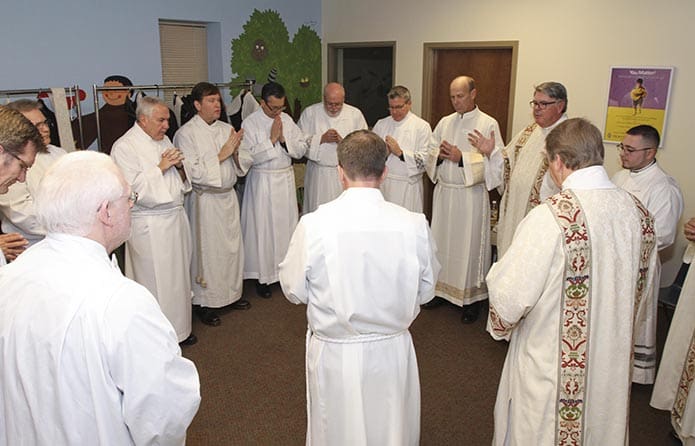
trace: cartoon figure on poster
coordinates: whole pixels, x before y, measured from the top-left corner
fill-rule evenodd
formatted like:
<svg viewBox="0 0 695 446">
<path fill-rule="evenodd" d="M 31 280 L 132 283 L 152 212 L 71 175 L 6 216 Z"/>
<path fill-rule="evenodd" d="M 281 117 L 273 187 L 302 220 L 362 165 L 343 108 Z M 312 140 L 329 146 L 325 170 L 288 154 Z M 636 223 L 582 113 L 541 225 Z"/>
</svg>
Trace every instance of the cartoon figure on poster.
<svg viewBox="0 0 695 446">
<path fill-rule="evenodd" d="M 604 135 L 605 141 L 620 142 L 627 130 L 635 126 L 645 124 L 655 127 L 663 137 L 670 93 L 671 79 L 673 68 L 667 67 L 611 67 L 609 94 L 606 116 L 606 125 Z"/>
</svg>

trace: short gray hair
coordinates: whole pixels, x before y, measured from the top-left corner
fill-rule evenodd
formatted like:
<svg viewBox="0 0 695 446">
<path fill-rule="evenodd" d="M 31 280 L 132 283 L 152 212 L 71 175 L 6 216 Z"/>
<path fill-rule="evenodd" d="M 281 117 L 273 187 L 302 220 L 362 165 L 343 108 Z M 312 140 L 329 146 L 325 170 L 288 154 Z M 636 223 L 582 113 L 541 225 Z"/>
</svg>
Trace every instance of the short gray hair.
<svg viewBox="0 0 695 446">
<path fill-rule="evenodd" d="M 550 162 L 558 155 L 566 167 L 572 170 L 576 170 L 597 165 L 603 165 L 605 151 L 600 130 L 585 118 L 573 118 L 562 122 L 551 131 L 546 138 L 546 151 Z"/>
<path fill-rule="evenodd" d="M 48 233 L 62 233 L 83 236 L 88 234 L 96 219 L 99 207 L 105 201 L 114 201 L 127 192 L 122 173 L 113 161 L 108 155 L 93 151 L 85 150 L 70 153 L 61 157 L 48 169 L 41 182 L 35 198 L 35 208 L 38 219 Z"/>
<path fill-rule="evenodd" d="M 538 93 L 543 93 L 554 99 L 563 101 L 564 103 L 562 112 L 565 113 L 567 109 L 568 102 L 567 91 L 565 87 L 561 83 L 555 82 L 549 81 L 551 82 L 544 82 L 535 87 L 534 91 Z"/>
<path fill-rule="evenodd" d="M 387 97 L 391 100 L 397 98 L 401 98 L 407 103 L 411 102 L 411 95 L 409 90 L 404 86 L 398 85 L 395 86 L 388 92 Z"/>
<path fill-rule="evenodd" d="M 138 120 L 143 116 L 151 117 L 154 109 L 159 106 L 167 107 L 165 103 L 159 99 L 155 97 L 148 96 L 144 96 L 139 99 L 137 103 L 136 112 L 136 116 Z"/>
</svg>

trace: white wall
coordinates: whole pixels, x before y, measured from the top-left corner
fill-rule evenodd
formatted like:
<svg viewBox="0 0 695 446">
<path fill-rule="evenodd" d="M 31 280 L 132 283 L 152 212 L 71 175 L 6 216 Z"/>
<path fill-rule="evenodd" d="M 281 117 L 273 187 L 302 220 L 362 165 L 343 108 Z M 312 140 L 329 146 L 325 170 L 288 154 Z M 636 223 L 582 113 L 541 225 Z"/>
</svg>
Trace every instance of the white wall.
<svg viewBox="0 0 695 446">
<path fill-rule="evenodd" d="M 674 66 L 675 70 L 663 150 L 657 156 L 662 167 L 677 179 L 685 195 L 686 206 L 682 222 L 695 215 L 695 176 L 692 172 L 695 158 L 690 149 L 694 116 L 695 92 L 691 82 L 695 79 L 695 58 L 692 47 L 695 36 L 695 3 L 688 0 L 649 1 L 645 0 L 585 1 L 511 0 L 439 0 L 432 2 L 417 0 L 351 0 L 322 0 L 323 43 L 379 41 L 397 41 L 395 83 L 408 86 L 414 96 L 414 112 L 421 110 L 423 42 L 520 41 L 513 125 L 514 135 L 532 120 L 527 102 L 531 99 L 533 85 L 550 80 L 562 82 L 568 88 L 570 117 L 587 117 L 603 130 L 610 66 Z M 680 256 L 686 243 L 681 233 L 664 273 L 666 279 L 672 278 L 681 262 Z M 606 166 L 611 175 L 620 168 L 615 147 L 606 146 Z"/>
<path fill-rule="evenodd" d="M 211 65 L 210 81 L 225 82 L 231 79 L 231 40 L 243 32 L 243 26 L 255 8 L 260 10 L 271 9 L 278 11 L 285 22 L 291 37 L 301 25 L 306 24 L 320 31 L 320 0 L 237 0 L 233 2 L 222 0 L 61 0 L 3 0 L 0 15 L 0 58 L 2 65 L 0 79 L 0 90 L 77 85 L 91 93 L 92 84 L 100 84 L 108 74 L 125 74 L 136 84 L 162 84 L 158 24 L 158 19 L 217 22 L 209 36 L 215 41 L 209 42 Z"/>
</svg>

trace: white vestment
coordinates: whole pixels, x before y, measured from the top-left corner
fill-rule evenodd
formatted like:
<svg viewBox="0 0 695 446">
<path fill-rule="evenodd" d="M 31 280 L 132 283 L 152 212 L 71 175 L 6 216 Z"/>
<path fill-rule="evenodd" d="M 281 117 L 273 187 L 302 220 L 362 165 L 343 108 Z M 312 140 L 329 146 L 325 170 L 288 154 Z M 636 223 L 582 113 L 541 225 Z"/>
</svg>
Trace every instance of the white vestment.
<svg viewBox="0 0 695 446">
<path fill-rule="evenodd" d="M 126 243 L 126 275 L 147 288 L 157 299 L 162 310 L 174 327 L 179 341 L 185 340 L 192 332 L 190 267 L 191 259 L 191 237 L 189 224 L 183 205 L 184 193 L 191 191 L 189 178 L 184 182 L 176 168 L 172 167 L 163 173 L 158 166 L 163 151 L 174 146 L 167 137 L 159 141 L 153 140 L 137 123 L 113 144 L 111 156 L 123 172 L 126 180 L 139 197 L 132 210 L 132 235 Z"/>
<path fill-rule="evenodd" d="M 612 184 L 602 166 L 594 166 L 573 172 L 563 182 L 563 193 L 573 193 L 581 207 L 585 230 L 577 223 L 573 238 L 565 237 L 559 223 L 572 220 L 556 216 L 548 201 L 534 208 L 520 224 L 507 254 L 493 265 L 487 277 L 490 303 L 488 330 L 495 339 L 511 339 L 500 381 L 494 414 L 494 445 L 555 446 L 572 425 L 567 420 L 576 413 L 561 410 L 578 401 L 583 445 L 626 445 L 628 441 L 628 416 L 632 366 L 632 348 L 641 342 L 635 320 L 647 318 L 653 309 L 652 277 L 657 261 L 657 250 L 644 251 L 644 272 L 641 264 L 643 233 L 640 219 L 643 215 L 630 195 Z M 588 232 L 587 252 L 581 252 L 580 261 L 569 262 L 567 240 L 583 240 Z M 586 382 L 580 378 L 567 385 L 559 378 L 572 369 L 585 374 Z M 642 272 L 645 278 L 640 300 L 636 299 L 638 278 Z M 562 392 L 576 392 L 574 399 L 560 400 Z M 581 273 L 567 273 L 568 266 L 584 269 Z M 569 312 L 576 316 L 571 325 L 564 323 Z M 568 346 L 577 348 L 574 355 L 564 356 Z M 585 285 L 586 295 L 575 293 Z"/>
<path fill-rule="evenodd" d="M 391 116 L 378 120 L 372 130 L 383 139 L 387 136 L 394 138 L 403 152 L 403 160 L 391 153 L 387 158 L 388 175 L 380 187 L 386 200 L 404 207 L 413 212 L 423 212 L 423 180 L 422 175 L 425 170 L 429 148 L 431 144 L 432 132 L 429 123 L 411 112 L 406 115 L 401 121 L 395 121 Z"/>
<path fill-rule="evenodd" d="M 626 169 L 619 171 L 612 177 L 612 181 L 618 186 L 636 196 L 645 206 L 654 217 L 657 240 L 657 246 L 659 250 L 666 248 L 674 242 L 683 208 L 683 197 L 678 185 L 674 179 L 663 171 L 655 161 L 651 166 L 639 172 L 632 172 Z M 647 334 L 648 343 L 636 347 L 635 356 L 635 364 L 637 368 L 633 377 L 634 382 L 642 384 L 650 384 L 654 383 L 656 372 L 656 324 L 656 308 L 658 304 L 658 296 L 660 284 L 660 263 L 654 278 L 654 320 L 649 320 L 643 328 Z"/>
<path fill-rule="evenodd" d="M 432 232 L 438 248 L 438 256 L 442 264 L 436 291 L 437 295 L 459 306 L 466 305 L 488 298 L 484 280 L 491 262 L 490 227 L 490 216 L 488 191 L 500 185 L 501 177 L 495 173 L 495 165 L 501 165 L 501 150 L 504 145 L 497 121 L 477 108 L 465 114 L 454 113 L 442 118 L 435 128 L 432 140 L 433 144 L 430 156 L 438 156 L 440 143 L 445 140 L 465 153 L 478 152 L 468 141 L 468 134 L 477 129 L 487 138 L 491 131 L 495 131 L 495 148 L 489 159 L 484 157 L 485 182 L 468 187 L 464 186 L 465 177 L 463 168 L 449 160 L 443 160 L 430 175 L 435 185 L 433 199 L 432 222 Z"/>
<path fill-rule="evenodd" d="M 533 207 L 559 191 L 544 167 L 546 162 L 545 139 L 552 129 L 568 118 L 563 114 L 561 118 L 549 127 L 545 128 L 535 125 L 531 133 L 526 133 L 531 126 L 517 134 L 504 150 L 509 164 L 509 176 L 502 184 L 504 189 L 499 212 L 499 222 L 497 226 L 497 245 L 498 258 L 502 257 L 511 243 L 517 226 L 529 211 Z"/>
<path fill-rule="evenodd" d="M 34 165 L 26 172 L 26 182 L 17 182 L 11 186 L 6 194 L 0 194 L 0 211 L 3 215 L 2 222 L 2 231 L 7 234 L 12 233 L 19 233 L 28 241 L 30 246 L 43 239 L 45 231 L 37 219 L 35 214 L 33 197 L 37 190 L 38 186 L 46 171 L 57 159 L 67 152 L 61 148 L 50 144 L 47 147 L 48 152 L 37 152 Z"/>
<path fill-rule="evenodd" d="M 30 248 L 11 264 L 0 269 L 0 426 L 0 445 L 132 445 L 153 444 L 184 445 L 187 428 L 197 411 L 200 401 L 198 374 L 193 363 L 182 357 L 173 328 L 146 289 L 123 276 L 118 267 L 111 263 L 103 246 L 90 239 L 62 234 L 48 234 L 45 239 Z"/>
<path fill-rule="evenodd" d="M 415 214 L 386 201 L 376 188 L 349 188 L 337 199 L 320 207 L 317 211 L 303 216 L 294 234 L 286 257 L 280 266 L 280 281 L 286 297 L 295 304 L 306 303 L 309 328 L 306 353 L 308 410 L 307 445 L 363 445 L 398 446 L 418 444 L 420 427 L 420 394 L 416 356 L 408 328 L 420 311 L 420 305 L 432 299 L 439 266 L 435 256 L 436 249 L 423 214 Z"/>
<path fill-rule="evenodd" d="M 278 282 L 278 266 L 286 254 L 291 235 L 297 223 L 298 217 L 298 208 L 292 158 L 300 159 L 304 154 L 307 146 L 306 138 L 298 127 L 287 114 L 282 113 L 283 134 L 286 141 L 284 149 L 279 141 L 273 146 L 269 135 L 274 120 L 266 115 L 263 109 L 259 109 L 242 122 L 244 137 L 239 156 L 249 157 L 252 161 L 246 179 L 242 203 L 241 222 L 245 252 L 244 279 L 257 279 L 260 283 L 267 284 Z M 243 165 L 245 171 L 247 166 Z"/>
<path fill-rule="evenodd" d="M 695 319 L 695 270 L 691 265 L 682 288 L 670 327 L 655 382 L 650 405 L 658 409 L 670 411 L 673 428 L 685 446 L 695 446 L 695 391 L 691 391 L 695 372 Z"/>
<path fill-rule="evenodd" d="M 174 138 L 174 145 L 183 151 L 193 190 L 187 202 L 187 212 L 191 226 L 193 253 L 191 265 L 191 278 L 194 295 L 193 303 L 207 307 L 219 308 L 237 301 L 241 298 L 243 290 L 243 244 L 241 235 L 240 212 L 235 186 L 238 174 L 242 174 L 231 156 L 221 163 L 218 159 L 218 153 L 229 137 L 232 126 L 224 122 L 217 120 L 209 125 L 197 114 L 178 130 Z"/>
<path fill-rule="evenodd" d="M 304 183 L 304 190 L 303 213 L 313 212 L 320 205 L 336 198 L 342 193 L 343 189 L 338 177 L 337 168 L 338 163 L 336 151 L 337 143 L 320 143 L 321 137 L 328 129 L 335 129 L 343 138 L 353 131 L 367 128 L 367 124 L 360 110 L 348 104 L 344 104 L 338 116 L 332 117 L 327 114 L 323 103 L 318 103 L 305 108 L 299 120 L 298 125 L 305 134 L 312 135 L 311 142 L 306 152 L 307 162 Z"/>
</svg>

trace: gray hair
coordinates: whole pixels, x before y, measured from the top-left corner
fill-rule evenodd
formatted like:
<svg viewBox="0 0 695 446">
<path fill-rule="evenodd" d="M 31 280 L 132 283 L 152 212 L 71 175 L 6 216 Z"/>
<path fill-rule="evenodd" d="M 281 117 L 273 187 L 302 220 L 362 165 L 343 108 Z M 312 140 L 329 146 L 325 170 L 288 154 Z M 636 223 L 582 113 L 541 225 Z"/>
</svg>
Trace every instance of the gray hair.
<svg viewBox="0 0 695 446">
<path fill-rule="evenodd" d="M 565 113 L 567 109 L 568 100 L 567 95 L 567 91 L 565 87 L 561 83 L 555 82 L 549 81 L 551 82 L 544 82 L 535 87 L 534 91 L 538 93 L 543 93 L 554 99 L 563 101 L 564 103 L 562 112 Z"/>
<path fill-rule="evenodd" d="M 546 138 L 546 150 L 549 162 L 555 159 L 556 155 L 560 157 L 564 165 L 571 170 L 576 170 L 596 165 L 603 165 L 604 155 L 604 148 L 601 131 L 585 118 L 573 118 L 562 122 L 550 132 Z"/>
<path fill-rule="evenodd" d="M 89 233 L 97 217 L 97 210 L 104 201 L 114 201 L 127 192 L 121 171 L 107 154 L 85 150 L 70 153 L 61 157 L 48 169 L 41 182 L 35 198 L 35 208 L 38 219 L 48 233 L 62 233 L 83 236 Z"/>
<path fill-rule="evenodd" d="M 387 97 L 391 100 L 397 98 L 401 98 L 407 103 L 411 102 L 411 95 L 409 90 L 404 86 L 398 85 L 395 86 L 388 92 Z"/>
<path fill-rule="evenodd" d="M 144 96 L 138 100 L 136 111 L 136 116 L 139 121 L 141 116 L 151 117 L 154 109 L 158 106 L 167 107 L 165 103 L 159 99 L 155 97 L 148 96 Z"/>
<path fill-rule="evenodd" d="M 41 103 L 37 101 L 29 99 L 21 99 L 10 102 L 5 106 L 8 108 L 23 113 L 29 112 L 34 110 L 38 110 L 43 112 L 43 108 Z"/>
</svg>

